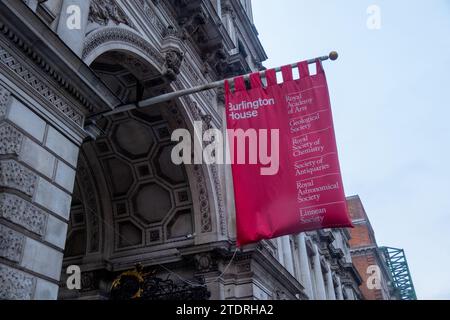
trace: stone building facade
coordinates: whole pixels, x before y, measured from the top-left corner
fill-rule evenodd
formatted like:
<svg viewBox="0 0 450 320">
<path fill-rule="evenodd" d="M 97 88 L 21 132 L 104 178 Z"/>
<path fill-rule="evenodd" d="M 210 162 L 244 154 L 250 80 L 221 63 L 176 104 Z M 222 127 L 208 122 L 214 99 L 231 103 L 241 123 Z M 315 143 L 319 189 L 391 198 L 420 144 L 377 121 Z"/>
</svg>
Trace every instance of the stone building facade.
<svg viewBox="0 0 450 320">
<path fill-rule="evenodd" d="M 392 275 L 388 267 L 385 257 L 378 246 L 376 241 L 375 234 L 360 198 L 358 195 L 346 198 L 349 212 L 354 228 L 350 230 L 351 238 L 349 243 L 353 263 L 363 280 L 360 289 L 362 296 L 367 300 L 395 300 L 399 299 L 398 292 L 393 284 Z"/>
<path fill-rule="evenodd" d="M 170 161 L 171 133 L 175 128 L 185 128 L 193 132 L 194 121 L 200 121 L 204 128 L 224 128 L 223 92 L 207 91 L 151 107 L 100 118 L 95 115 L 150 97 L 261 69 L 266 56 L 253 23 L 250 0 L 0 0 L 0 299 L 107 299 L 112 280 L 119 274 L 139 264 L 156 272 L 159 277 L 192 283 L 201 278 L 213 299 L 359 299 L 361 279 L 352 263 L 348 243 L 350 235 L 347 229 L 325 230 L 264 241 L 236 251 L 233 191 L 230 167 L 215 165 L 196 165 L 176 166 Z M 68 290 L 66 286 L 66 267 L 77 264 L 82 269 L 81 290 Z"/>
</svg>

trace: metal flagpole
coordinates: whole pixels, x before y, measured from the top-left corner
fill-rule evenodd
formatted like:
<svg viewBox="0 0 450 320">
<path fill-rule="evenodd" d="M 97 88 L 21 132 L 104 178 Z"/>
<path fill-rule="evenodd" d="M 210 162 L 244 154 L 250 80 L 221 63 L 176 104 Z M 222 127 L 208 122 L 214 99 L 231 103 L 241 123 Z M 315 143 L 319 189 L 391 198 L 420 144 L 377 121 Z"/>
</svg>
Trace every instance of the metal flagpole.
<svg viewBox="0 0 450 320">
<path fill-rule="evenodd" d="M 225 81 L 232 81 L 235 78 L 230 78 L 205 84 L 187 89 L 177 91 L 169 93 L 146 99 L 136 103 L 133 103 L 117 107 L 113 110 L 94 115 L 89 118 L 92 119 L 97 119 L 102 116 L 106 117 L 115 114 L 131 110 L 144 108 L 160 103 L 172 100 L 183 96 L 192 94 L 224 86 Z M 307 63 L 310 64 L 315 63 L 318 59 L 321 61 L 325 61 L 329 59 L 333 61 L 338 58 L 338 53 L 335 51 L 331 51 L 329 55 L 307 60 Z M 281 66 L 274 69 L 277 72 L 281 71 Z M 297 67 L 297 63 L 291 64 L 292 69 L 293 68 Z M 265 70 L 259 72 L 261 76 L 265 74 Z M 248 78 L 250 74 L 245 74 L 243 78 Z"/>
</svg>

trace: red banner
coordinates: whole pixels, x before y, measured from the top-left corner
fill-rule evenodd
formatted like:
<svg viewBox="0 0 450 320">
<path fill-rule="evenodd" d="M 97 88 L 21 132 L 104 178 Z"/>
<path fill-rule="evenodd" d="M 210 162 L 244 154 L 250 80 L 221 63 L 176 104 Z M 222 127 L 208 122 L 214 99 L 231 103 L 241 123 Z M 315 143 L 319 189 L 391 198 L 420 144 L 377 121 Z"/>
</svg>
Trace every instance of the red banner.
<svg viewBox="0 0 450 320">
<path fill-rule="evenodd" d="M 229 83 L 225 83 L 227 126 L 231 157 L 236 209 L 237 241 L 239 246 L 265 239 L 317 229 L 352 226 L 348 216 L 344 191 L 341 177 L 326 78 L 321 62 L 317 61 L 317 74 L 310 75 L 307 62 L 298 63 L 300 78 L 294 80 L 291 66 L 282 67 L 283 83 L 278 85 L 275 70 L 267 70 L 265 74 L 267 85 L 263 85 L 258 72 L 250 76 L 250 88 L 246 89 L 246 84 L 243 77 L 234 78 L 234 92 L 230 90 Z"/>
</svg>

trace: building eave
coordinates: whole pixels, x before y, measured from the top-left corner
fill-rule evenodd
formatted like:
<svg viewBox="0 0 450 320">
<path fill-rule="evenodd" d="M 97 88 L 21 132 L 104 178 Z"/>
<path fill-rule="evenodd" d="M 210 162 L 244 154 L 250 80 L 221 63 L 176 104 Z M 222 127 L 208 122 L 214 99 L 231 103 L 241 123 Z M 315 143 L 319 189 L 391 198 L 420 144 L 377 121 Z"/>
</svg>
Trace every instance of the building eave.
<svg viewBox="0 0 450 320">
<path fill-rule="evenodd" d="M 60 85 L 60 88 L 66 92 L 67 96 L 75 100 L 86 109 L 86 113 L 103 110 L 110 110 L 119 105 L 120 101 L 115 96 L 97 77 L 93 71 L 40 19 L 29 8 L 23 1 L 11 0 L 0 0 L 0 19 L 4 32 L 26 56 L 30 58 L 41 70 L 46 73 Z"/>
</svg>

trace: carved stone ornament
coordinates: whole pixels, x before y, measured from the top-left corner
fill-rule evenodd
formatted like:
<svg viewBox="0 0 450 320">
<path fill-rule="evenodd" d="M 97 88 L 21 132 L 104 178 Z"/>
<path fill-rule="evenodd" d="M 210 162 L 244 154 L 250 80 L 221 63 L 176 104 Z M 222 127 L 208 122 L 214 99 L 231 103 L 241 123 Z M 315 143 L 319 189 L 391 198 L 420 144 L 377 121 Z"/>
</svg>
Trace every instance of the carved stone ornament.
<svg viewBox="0 0 450 320">
<path fill-rule="evenodd" d="M 183 60 L 183 54 L 177 50 L 173 49 L 171 49 L 165 53 L 165 74 L 168 78 L 170 80 L 175 80 L 177 76 L 180 72 L 180 68 Z"/>
<path fill-rule="evenodd" d="M 196 269 L 199 272 L 208 272 L 214 269 L 215 265 L 211 256 L 209 253 L 201 253 L 203 254 L 198 254 L 194 257 Z"/>
<path fill-rule="evenodd" d="M 197 185 L 200 209 L 201 219 L 201 233 L 205 233 L 212 232 L 212 221 L 210 213 L 210 206 L 208 198 L 208 193 L 207 188 L 202 169 L 201 165 L 194 165 L 194 173 Z"/>
<path fill-rule="evenodd" d="M 83 59 L 85 59 L 95 50 L 100 46 L 104 44 L 109 42 L 118 41 L 123 42 L 137 48 L 146 54 L 147 57 L 151 60 L 157 65 L 163 65 L 165 62 L 160 52 L 153 47 L 149 42 L 134 32 L 130 30 L 122 28 L 114 27 L 106 27 L 92 33 L 86 38 L 84 47 L 83 52 Z"/>
<path fill-rule="evenodd" d="M 183 33 L 178 30 L 174 27 L 170 25 L 163 29 L 162 33 L 162 37 L 164 38 L 173 37 L 178 38 L 182 38 L 183 34 Z"/>
<path fill-rule="evenodd" d="M 131 24 L 122 10 L 117 4 L 114 0 L 91 0 L 90 10 L 89 15 L 89 21 L 93 23 L 97 23 L 106 26 L 111 21 L 117 25 L 122 24 L 126 25 L 131 26 Z"/>
<path fill-rule="evenodd" d="M 28 85 L 50 104 L 79 126 L 82 126 L 84 119 L 79 107 L 84 106 L 88 111 L 93 111 L 95 108 L 79 90 L 71 82 L 66 76 L 55 69 L 52 61 L 46 59 L 36 52 L 31 44 L 2 21 L 0 21 L 0 33 L 10 41 L 9 45 L 4 44 L 0 45 L 0 63 L 18 76 Z M 11 94 L 8 90 L 0 87 L 0 118 L 4 116 Z M 53 86 L 49 86 L 48 81 L 43 81 L 39 72 L 44 72 L 50 79 L 58 84 L 58 89 L 55 90 Z M 24 60 L 18 56 L 16 50 L 11 50 L 14 46 L 28 57 L 27 61 L 35 64 L 32 66 L 23 62 Z"/>
<path fill-rule="evenodd" d="M 24 64 L 9 53 L 6 48 L 0 46 L 0 62 L 20 77 L 26 84 L 30 86 L 46 100 L 57 109 L 79 126 L 81 126 L 83 122 L 83 115 L 67 103 L 65 98 L 39 79 L 34 73 L 34 70 L 25 66 Z M 0 118 L 3 107 L 3 101 L 7 101 L 7 94 L 1 94 L 3 97 L 0 102 Z M 90 108 L 86 100 L 80 96 L 80 102 Z M 62 82 L 60 75 L 56 75 Z M 43 60 L 40 61 L 45 65 Z"/>
</svg>

